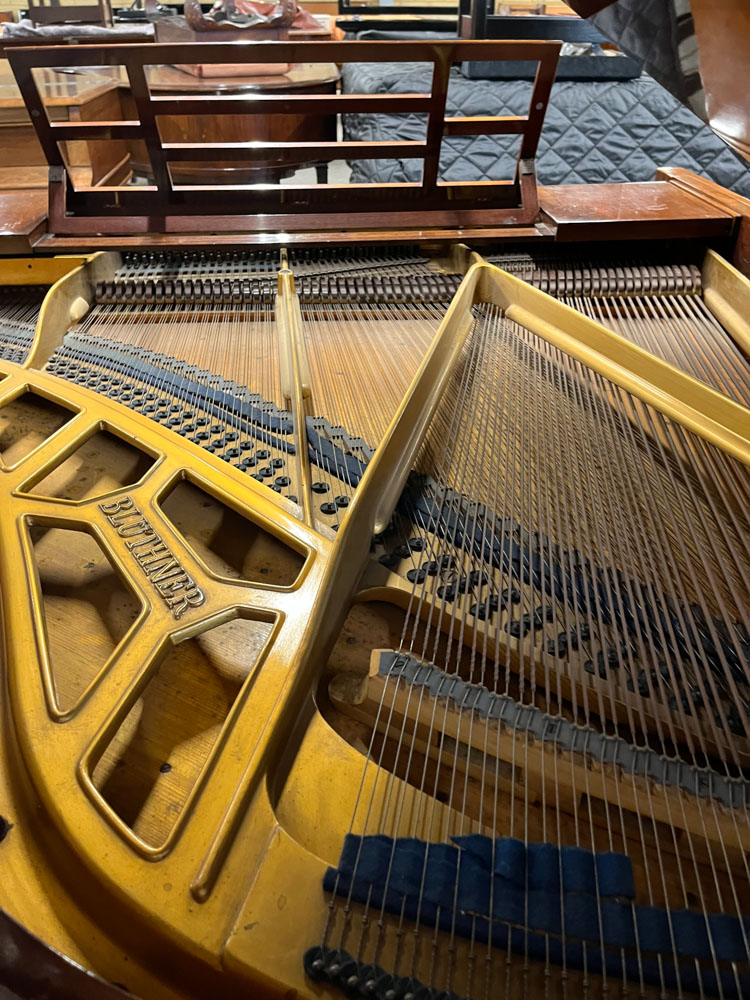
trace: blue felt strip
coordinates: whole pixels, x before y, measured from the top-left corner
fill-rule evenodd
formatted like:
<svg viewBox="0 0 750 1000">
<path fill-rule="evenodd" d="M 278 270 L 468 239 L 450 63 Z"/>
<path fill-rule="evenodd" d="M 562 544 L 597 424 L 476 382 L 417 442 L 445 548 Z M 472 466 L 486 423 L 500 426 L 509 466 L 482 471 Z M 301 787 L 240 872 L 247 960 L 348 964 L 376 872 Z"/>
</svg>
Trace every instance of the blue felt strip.
<svg viewBox="0 0 750 1000">
<path fill-rule="evenodd" d="M 561 862 L 563 886 L 564 893 L 585 893 L 593 896 L 596 892 L 594 857 L 590 851 L 577 847 L 563 846 L 561 850 Z"/>
<path fill-rule="evenodd" d="M 439 906 L 453 909 L 457 881 L 458 861 L 458 848 L 452 845 L 444 844 L 430 844 L 427 853 L 423 897 Z"/>
<path fill-rule="evenodd" d="M 565 894 L 564 899 L 564 910 L 563 914 L 565 934 L 578 938 L 591 941 L 599 941 L 601 936 L 600 931 L 597 904 L 596 898 L 582 894 Z"/>
<path fill-rule="evenodd" d="M 630 937 L 617 932 L 612 936 L 623 937 L 623 943 L 617 949 L 605 947 L 603 952 L 599 943 L 550 936 L 537 930 L 511 926 L 524 920 L 524 894 L 517 890 L 507 890 L 499 907 L 509 917 L 509 923 L 492 922 L 443 907 L 439 907 L 390 891 L 383 896 L 384 886 L 365 886 L 329 867 L 324 878 L 324 890 L 330 892 L 335 889 L 340 896 L 384 908 L 411 921 L 419 920 L 424 927 L 435 927 L 485 944 L 489 939 L 495 947 L 506 949 L 509 945 L 513 951 L 536 959 L 574 968 L 585 968 L 591 973 L 605 972 L 611 976 L 620 978 L 624 972 L 634 985 L 641 981 L 671 990 L 681 987 L 683 991 L 716 995 L 722 994 L 727 1000 L 750 995 L 750 975 L 738 974 L 739 988 L 733 970 L 721 970 L 719 979 L 712 968 L 697 967 L 694 961 L 675 965 L 670 947 L 659 961 L 645 953 L 639 956 L 619 950 L 635 945 L 631 914 Z M 602 923 L 605 927 L 615 913 L 621 914 L 631 907 L 621 903 L 602 901 Z M 724 920 L 716 924 L 716 933 L 726 931 Z"/>
<path fill-rule="evenodd" d="M 355 870 L 356 879 L 367 884 L 385 882 L 390 860 L 394 845 L 392 838 L 381 835 L 363 838 L 359 857 Z"/>
<path fill-rule="evenodd" d="M 381 835 L 362 838 L 349 834 L 345 839 L 338 869 L 327 869 L 323 888 L 398 913 L 411 914 L 427 925 L 447 922 L 456 934 L 462 928 L 479 940 L 477 927 L 486 927 L 482 934 L 495 938 L 497 926 L 505 924 L 528 928 L 525 934 L 565 936 L 565 949 L 580 947 L 633 950 L 640 947 L 641 961 L 658 952 L 668 961 L 675 951 L 679 959 L 750 962 L 743 925 L 750 931 L 750 917 L 739 919 L 727 914 L 702 915 L 686 909 L 670 911 L 655 907 L 633 905 L 634 890 L 631 863 L 622 855 L 607 853 L 595 855 L 580 848 L 533 844 L 527 846 L 512 837 L 494 841 L 478 835 L 454 838 L 454 844 L 431 844 L 412 838 L 394 839 Z M 561 895 L 555 866 L 562 867 L 565 890 Z M 689 963 L 679 974 L 680 980 L 692 976 Z M 604 892 L 596 893 L 597 881 Z M 549 949 L 549 938 L 541 937 Z"/>
<path fill-rule="evenodd" d="M 560 891 L 560 877 L 561 857 L 559 848 L 555 845 L 547 843 L 531 843 L 528 849 L 528 886 L 530 890 L 538 889 L 559 895 Z"/>
<path fill-rule="evenodd" d="M 711 949 L 708 934 L 707 924 L 705 916 L 686 909 L 672 911 L 671 916 L 675 945 L 679 956 L 703 958 L 711 958 Z"/>
<path fill-rule="evenodd" d="M 737 918 L 726 914 L 711 914 L 708 918 L 709 928 L 717 960 L 738 961 L 747 962 L 750 958 L 748 951 L 748 943 L 743 933 L 742 925 Z"/>
<path fill-rule="evenodd" d="M 530 890 L 541 889 L 554 893 L 559 892 L 561 867 L 566 892 L 583 892 L 597 895 L 605 897 L 635 898 L 632 864 L 626 855 L 610 852 L 593 853 L 578 847 L 565 847 L 561 850 L 555 845 L 547 843 L 532 843 L 527 846 L 521 841 L 513 838 L 500 838 L 494 841 L 490 838 L 475 834 L 451 839 L 463 850 L 479 859 L 485 867 L 494 866 L 495 873 L 507 879 L 516 886 L 527 885 Z"/>
<path fill-rule="evenodd" d="M 391 860 L 390 883 L 394 890 L 407 894 L 419 895 L 421 891 L 427 848 L 427 843 L 414 838 L 399 838 Z"/>
<path fill-rule="evenodd" d="M 360 845 L 363 838 L 352 834 L 347 834 L 344 839 L 341 855 L 339 861 L 338 869 L 343 874 L 348 875 L 353 874 L 360 849 Z"/>
<path fill-rule="evenodd" d="M 477 834 L 455 836 L 451 838 L 452 842 L 457 845 L 460 849 L 476 857 L 487 871 L 493 869 L 493 854 L 495 841 L 486 836 Z"/>
<path fill-rule="evenodd" d="M 505 921 L 509 923 L 524 924 L 526 907 L 524 890 L 510 887 L 506 880 L 496 879 L 493 893 L 492 908 L 492 917 L 494 921 Z"/>
<path fill-rule="evenodd" d="M 672 952 L 672 944 L 669 921 L 667 911 L 654 907 L 642 907 L 636 907 L 636 922 L 638 933 L 638 940 L 641 948 L 668 954 Z"/>
<path fill-rule="evenodd" d="M 595 855 L 598 892 L 601 897 L 622 897 L 628 899 L 635 899 L 635 890 L 632 866 L 629 858 L 625 855 L 613 852 L 602 852 Z"/>
<path fill-rule="evenodd" d="M 602 935 L 605 943 L 617 943 L 626 948 L 633 948 L 637 946 L 634 915 L 632 906 L 606 900 L 601 900 L 600 906 L 602 925 Z"/>
<path fill-rule="evenodd" d="M 481 859 L 467 851 L 462 851 L 459 864 L 457 905 L 459 909 L 469 911 L 486 916 L 490 914 L 490 898 L 493 886 L 493 882 Z"/>
<path fill-rule="evenodd" d="M 562 934 L 562 901 L 559 895 L 532 889 L 528 894 L 527 917 L 524 922 L 531 928 L 553 934 Z"/>
<path fill-rule="evenodd" d="M 523 842 L 517 839 L 504 837 L 495 840 L 494 863 L 494 872 L 514 885 L 525 888 L 526 880 L 526 848 Z"/>
</svg>

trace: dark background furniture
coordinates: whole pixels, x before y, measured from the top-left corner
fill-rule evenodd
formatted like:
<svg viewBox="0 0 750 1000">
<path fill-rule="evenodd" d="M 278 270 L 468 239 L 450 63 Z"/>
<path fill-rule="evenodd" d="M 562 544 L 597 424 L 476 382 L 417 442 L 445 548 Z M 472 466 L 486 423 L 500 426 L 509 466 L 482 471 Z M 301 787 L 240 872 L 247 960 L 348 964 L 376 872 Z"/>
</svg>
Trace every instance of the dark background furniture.
<svg viewBox="0 0 750 1000">
<path fill-rule="evenodd" d="M 495 14 L 493 0 L 460 0 L 459 33 L 461 37 L 489 39 L 556 39 L 565 43 L 586 44 L 592 46 L 591 54 L 567 54 L 564 48 L 558 64 L 557 79 L 593 80 L 598 79 L 632 79 L 641 73 L 641 64 L 619 52 L 607 54 L 600 47 L 609 41 L 594 25 L 579 17 L 556 14 Z M 463 64 L 462 71 L 469 79 L 515 79 L 532 78 L 537 68 L 532 64 L 520 67 L 508 62 Z"/>
</svg>

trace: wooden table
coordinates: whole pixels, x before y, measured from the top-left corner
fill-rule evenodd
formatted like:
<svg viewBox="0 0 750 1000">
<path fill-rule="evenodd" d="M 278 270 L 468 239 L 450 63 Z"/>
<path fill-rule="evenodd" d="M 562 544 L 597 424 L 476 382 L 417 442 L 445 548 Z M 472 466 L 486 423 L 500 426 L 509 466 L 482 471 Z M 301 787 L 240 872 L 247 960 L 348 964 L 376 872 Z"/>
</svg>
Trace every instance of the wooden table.
<svg viewBox="0 0 750 1000">
<path fill-rule="evenodd" d="M 47 187 L 47 168 L 46 161 L 14 77 L 8 63 L 0 63 L 0 189 Z M 80 121 L 117 120 L 122 118 L 119 100 L 119 81 L 106 71 L 63 71 L 44 69 L 39 72 L 40 87 L 50 119 L 54 121 Z M 66 156 L 74 183 L 84 185 L 124 183 L 130 173 L 128 150 L 123 141 L 94 142 L 77 141 L 66 143 Z"/>
<path fill-rule="evenodd" d="M 159 119 L 161 137 L 164 142 L 192 142 L 300 141 L 313 142 L 334 141 L 336 137 L 336 115 L 300 115 L 244 116 L 239 114 L 218 116 L 164 116 Z M 335 93 L 340 74 L 336 64 L 299 64 L 283 75 L 247 77 L 201 78 L 171 66 L 154 66 L 147 70 L 148 83 L 153 92 L 176 95 L 293 93 L 302 90 L 311 94 Z M 312 165 L 308 160 L 280 166 L 272 161 L 255 161 L 252 166 L 230 161 L 208 165 L 204 162 L 181 163 L 172 167 L 172 177 L 180 184 L 258 183 L 267 180 L 277 180 L 302 166 Z M 136 173 L 149 174 L 149 163 L 145 145 L 139 142 L 131 144 L 131 164 Z M 125 91 L 121 98 L 125 115 L 134 114 L 131 96 Z M 316 165 L 319 184 L 327 180 L 327 164 Z"/>
<path fill-rule="evenodd" d="M 206 116 L 165 116 L 159 120 L 163 142 L 282 141 L 331 141 L 336 139 L 336 115 L 278 115 L 273 117 L 229 115 L 218 118 Z M 43 69 L 39 74 L 40 88 L 50 120 L 117 121 L 133 117 L 133 104 L 122 68 L 97 67 L 72 70 Z M 284 75 L 203 79 L 171 66 L 152 66 L 146 72 L 151 89 L 166 94 L 289 93 L 301 90 L 315 94 L 335 93 L 340 74 L 335 64 L 300 64 Z M 43 188 L 47 186 L 46 162 L 9 64 L 0 62 L 0 189 Z M 144 143 L 112 140 L 96 142 L 66 142 L 65 156 L 75 185 L 124 184 L 133 171 L 147 176 L 151 170 Z M 232 162 L 208 164 L 204 162 L 179 164 L 172 173 L 177 183 L 255 183 L 289 174 L 305 163 L 283 165 L 260 161 L 248 166 Z M 327 178 L 327 165 L 316 166 L 320 183 Z"/>
<path fill-rule="evenodd" d="M 46 189 L 0 190 L 0 256 L 22 256 L 30 253 L 35 243 L 46 231 L 48 200 Z"/>
</svg>

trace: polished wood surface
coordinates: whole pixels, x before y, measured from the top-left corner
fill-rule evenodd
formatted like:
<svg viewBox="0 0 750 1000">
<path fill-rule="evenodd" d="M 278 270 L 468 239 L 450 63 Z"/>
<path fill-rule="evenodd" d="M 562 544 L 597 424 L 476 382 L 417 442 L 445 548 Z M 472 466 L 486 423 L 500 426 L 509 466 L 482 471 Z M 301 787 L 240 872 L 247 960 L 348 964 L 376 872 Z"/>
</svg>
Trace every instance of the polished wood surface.
<svg viewBox="0 0 750 1000">
<path fill-rule="evenodd" d="M 558 241 L 563 242 L 580 240 L 668 238 L 674 236 L 722 236 L 732 234 L 738 214 L 715 204 L 710 204 L 687 191 L 661 181 L 584 185 L 563 185 L 540 188 L 540 206 L 544 214 L 556 228 Z"/>
<path fill-rule="evenodd" d="M 43 68 L 35 75 L 47 114 L 54 121 L 118 121 L 135 114 L 123 67 L 102 67 L 95 70 L 84 68 Z M 198 116 L 161 118 L 163 139 L 172 142 L 234 142 L 241 141 L 312 142 L 336 140 L 335 116 L 306 114 L 258 118 Z M 311 94 L 334 94 L 340 74 L 334 63 L 295 65 L 284 75 L 204 79 L 168 65 L 149 66 L 145 72 L 150 89 L 161 94 L 281 93 L 301 91 Z M 47 188 L 46 161 L 30 121 L 20 90 L 8 65 L 0 66 L 0 125 L 6 138 L 0 150 L 0 189 L 23 187 Z M 144 143 L 67 142 L 67 162 L 76 186 L 123 183 L 132 168 L 145 175 L 149 174 L 148 157 Z M 197 164 L 178 167 L 174 174 L 181 183 L 253 183 L 270 177 L 274 173 L 261 163 L 249 170 L 240 170 L 232 164 L 219 162 L 209 166 Z M 287 174 L 304 162 L 301 157 L 298 163 L 281 172 Z M 17 167 L 29 168 L 19 175 Z"/>
<path fill-rule="evenodd" d="M 376 26 L 381 20 L 403 24 L 438 21 L 447 25 L 456 25 L 456 15 L 441 13 L 441 6 L 436 6 L 434 14 L 401 14 L 397 12 L 398 8 L 394 8 L 395 13 L 382 13 L 382 7 L 379 13 L 372 13 L 372 5 L 364 4 L 352 6 L 352 10 L 347 17 L 340 20 L 351 20 L 359 17 Z"/>
<path fill-rule="evenodd" d="M 750 200 L 684 168 L 676 167 L 666 167 L 658 170 L 656 176 L 712 205 L 717 206 L 738 216 L 738 226 L 732 258 L 732 262 L 744 275 L 750 275 Z"/>
<path fill-rule="evenodd" d="M 436 8 L 436 14 L 415 14 L 381 13 L 371 13 L 367 6 L 362 5 L 361 11 L 352 9 L 347 15 L 337 18 L 337 24 L 344 29 L 361 31 L 367 29 L 382 30 L 415 29 L 451 31 L 456 27 L 456 14 L 440 14 L 440 7 Z"/>
<path fill-rule="evenodd" d="M 116 89 L 119 79 L 106 72 L 70 69 L 42 68 L 36 75 L 37 83 L 46 108 L 61 108 L 80 107 Z M 22 109 L 25 113 L 25 102 L 9 65 L 0 66 L 0 108 Z"/>
<path fill-rule="evenodd" d="M 146 74 L 150 88 L 157 93 L 195 93 L 202 94 L 285 92 L 337 84 L 341 74 L 335 63 L 305 63 L 292 66 L 287 73 L 272 76 L 264 75 L 259 76 L 200 78 L 174 66 L 164 65 L 147 67 Z"/>
<path fill-rule="evenodd" d="M 47 195 L 45 190 L 15 190 L 0 191 L 0 254 L 4 255 L 25 254 L 30 252 L 34 244 L 44 231 L 47 217 Z"/>
<path fill-rule="evenodd" d="M 37 3 L 33 0 L 29 0 L 28 7 L 29 19 L 36 25 L 56 24 L 65 22 L 92 23 L 110 27 L 113 23 L 113 18 L 110 0 L 99 0 L 94 4 L 66 4 L 62 7 L 58 0 L 44 1 Z"/>
<path fill-rule="evenodd" d="M 373 229 L 369 230 L 323 232 L 307 230 L 258 234 L 222 233 L 169 234 L 153 233 L 134 236 L 82 236 L 45 233 L 38 240 L 35 248 L 41 252 L 69 253 L 85 248 L 90 251 L 110 249 L 124 250 L 206 249 L 224 247 L 332 246 L 390 245 L 414 244 L 427 235 L 423 229 L 406 228 L 402 230 Z M 452 229 L 434 229 L 429 231 L 429 242 L 441 244 L 471 239 L 474 243 L 523 242 L 528 241 L 553 240 L 554 230 L 543 223 L 532 227 Z"/>
<path fill-rule="evenodd" d="M 305 8 L 311 13 L 315 15 L 322 14 L 333 16 L 338 13 L 338 3 L 334 0 L 307 0 L 304 4 Z"/>
<path fill-rule="evenodd" d="M 184 93 L 211 94 L 298 90 L 314 85 L 336 83 L 341 77 L 336 63 L 304 63 L 293 65 L 285 74 L 251 76 L 225 76 L 207 79 L 195 76 L 173 65 L 149 65 L 145 67 L 145 75 L 150 89 L 157 93 Z M 65 57 L 62 53 L 59 67 L 42 67 L 34 73 L 45 107 L 78 105 L 118 87 L 126 87 L 129 81 L 123 65 L 98 65 L 94 67 L 65 66 Z M 24 101 L 10 67 L 0 67 L 0 106 L 25 107 Z M 24 40 L 25 47 L 29 47 L 29 40 Z"/>
<path fill-rule="evenodd" d="M 8 65 L 0 63 L 0 188 L 38 187 L 46 188 L 48 180 L 47 163 L 17 83 Z M 122 116 L 117 82 L 105 73 L 60 70 L 45 68 L 39 72 L 37 80 L 46 113 L 52 122 L 81 122 L 118 119 Z M 80 141 L 70 141 L 65 144 L 65 156 L 75 184 L 94 185 L 105 183 L 122 184 L 129 176 L 128 150 L 122 141 L 107 143 Z"/>
<path fill-rule="evenodd" d="M 739 209 L 720 204 L 718 197 L 711 201 L 687 190 L 681 190 L 674 181 L 661 180 L 644 184 L 607 185 L 609 200 L 599 195 L 600 185 L 568 185 L 539 187 L 542 220 L 530 227 L 503 227 L 477 224 L 473 227 L 446 227 L 429 230 L 429 239 L 436 242 L 471 240 L 473 244 L 507 242 L 572 242 L 681 237 L 703 239 L 719 236 L 734 240 L 742 219 Z M 297 232 L 182 234 L 150 233 L 127 235 L 58 235 L 46 232 L 39 240 L 37 248 L 60 253 L 89 250 L 181 247 L 185 249 L 218 246 L 335 245 L 383 243 L 411 243 L 426 237 L 423 229 L 407 227 L 397 231 L 371 228 L 360 230 L 317 231 L 301 228 Z M 704 180 L 684 170 L 684 184 L 693 179 L 698 185 Z M 653 216 L 655 204 L 662 205 L 659 218 Z"/>
<path fill-rule="evenodd" d="M 750 36 L 750 7 L 745 0 L 692 0 L 690 4 L 699 51 L 699 65 L 705 98 L 708 123 L 723 139 L 746 158 L 750 160 L 750 104 L 748 97 L 746 80 L 738 68 L 747 65 Z"/>
<path fill-rule="evenodd" d="M 577 16 L 569 5 L 558 0 L 494 0 L 494 12 L 499 15 L 524 14 L 537 15 Z"/>
</svg>

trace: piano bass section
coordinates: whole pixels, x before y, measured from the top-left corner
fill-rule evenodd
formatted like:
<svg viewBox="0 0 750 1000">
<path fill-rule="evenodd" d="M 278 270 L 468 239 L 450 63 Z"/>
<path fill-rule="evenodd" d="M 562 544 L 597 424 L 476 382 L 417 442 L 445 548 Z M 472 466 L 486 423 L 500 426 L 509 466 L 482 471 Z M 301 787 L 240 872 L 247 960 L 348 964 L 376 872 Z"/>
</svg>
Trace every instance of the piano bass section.
<svg viewBox="0 0 750 1000">
<path fill-rule="evenodd" d="M 204 234 L 89 237 L 105 250 L 73 260 L 34 258 L 23 290 L 23 263 L 6 264 L 8 334 L 0 361 L 0 567 L 5 655 L 0 778 L 0 913 L 2 975 L 18 995 L 34 995 L 49 975 L 72 995 L 185 998 L 254 996 L 370 1000 L 489 1000 L 524 997 L 750 995 L 750 643 L 748 279 L 725 260 L 736 232 L 700 234 L 708 212 L 696 197 L 696 217 L 677 220 L 685 239 L 563 243 L 546 223 L 493 223 L 495 235 L 384 236 L 382 225 L 361 236 L 221 239 L 208 251 Z M 70 245 L 51 233 L 44 250 Z M 525 211 L 535 204 L 526 172 Z"/>
</svg>

